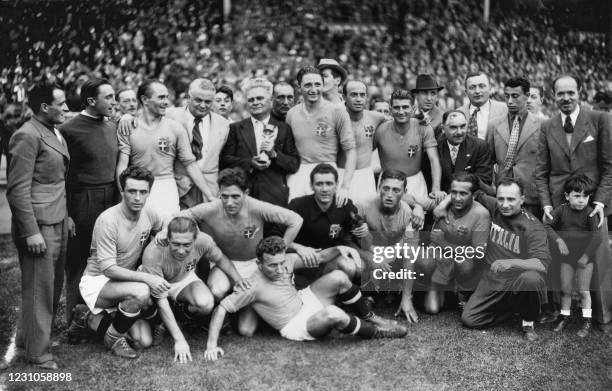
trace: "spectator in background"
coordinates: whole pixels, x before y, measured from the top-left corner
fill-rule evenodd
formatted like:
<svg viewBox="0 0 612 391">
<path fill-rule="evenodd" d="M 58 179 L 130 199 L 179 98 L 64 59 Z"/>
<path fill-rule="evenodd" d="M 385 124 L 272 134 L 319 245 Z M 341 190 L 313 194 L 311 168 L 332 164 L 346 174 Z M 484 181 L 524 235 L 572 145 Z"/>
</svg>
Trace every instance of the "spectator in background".
<svg viewBox="0 0 612 391">
<path fill-rule="evenodd" d="M 0 141 L 1 145 L 0 154 L 0 160 L 3 153 L 7 159 L 6 164 L 6 173 L 8 177 L 8 170 L 10 163 L 8 149 L 10 139 L 13 133 L 28 119 L 27 116 L 29 110 L 21 103 L 10 103 L 5 108 L 0 119 Z"/>
<path fill-rule="evenodd" d="M 214 97 L 213 106 L 213 111 L 217 113 L 227 119 L 230 123 L 234 122 L 230 117 L 233 107 L 234 94 L 231 88 L 225 85 L 222 85 L 217 89 Z"/>
<path fill-rule="evenodd" d="M 542 121 L 548 119 L 548 117 L 542 111 L 544 99 L 544 92 L 543 87 L 539 86 L 530 86 L 529 93 L 527 101 L 527 108 L 529 112 L 533 114 L 537 117 Z"/>
<path fill-rule="evenodd" d="M 443 112 L 437 105 L 439 91 L 445 88 L 439 85 L 433 75 L 426 74 L 422 74 L 417 76 L 415 89 L 410 90 L 415 97 L 417 108 L 424 116 L 425 120 L 427 121 L 434 131 L 436 138 L 441 134 L 439 127 L 442 123 Z"/>
<path fill-rule="evenodd" d="M 372 111 L 376 111 L 381 113 L 385 116 L 387 120 L 392 119 L 391 114 L 389 103 L 381 98 L 375 98 L 372 100 L 371 109 Z"/>
<path fill-rule="evenodd" d="M 122 115 L 127 113 L 135 117 L 137 116 L 138 103 L 135 90 L 125 88 L 118 91 L 116 95 L 117 106 L 116 108 L 118 112 Z"/>
</svg>

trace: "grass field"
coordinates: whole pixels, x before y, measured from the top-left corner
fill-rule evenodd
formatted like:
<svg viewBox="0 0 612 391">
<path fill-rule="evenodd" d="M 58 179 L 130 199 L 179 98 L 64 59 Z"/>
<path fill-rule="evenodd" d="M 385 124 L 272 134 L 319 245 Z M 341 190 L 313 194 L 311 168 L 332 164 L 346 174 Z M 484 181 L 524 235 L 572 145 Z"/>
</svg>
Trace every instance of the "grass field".
<svg viewBox="0 0 612 391">
<path fill-rule="evenodd" d="M 456 312 L 448 311 L 436 316 L 420 315 L 420 323 L 412 326 L 407 337 L 401 340 L 377 340 L 365 341 L 337 334 L 322 341 L 300 343 L 283 340 L 276 334 L 265 332 L 248 339 L 236 335 L 222 336 L 219 342 L 226 352 L 223 360 L 213 363 L 203 361 L 206 334 L 187 334 L 194 361 L 186 365 L 172 364 L 172 343 L 168 337 L 162 346 L 146 350 L 139 359 L 132 361 L 119 359 L 106 352 L 101 344 L 67 345 L 61 331 L 65 326 L 58 321 L 57 346 L 53 349 L 62 372 L 71 372 L 72 382 L 16 383 L 8 381 L 17 372 L 36 372 L 17 356 L 14 366 L 0 373 L 0 389 L 19 390 L 247 390 L 391 390 L 612 390 L 612 338 L 596 331 L 582 341 L 574 335 L 575 322 L 566 333 L 557 336 L 549 327 L 537 327 L 540 337 L 538 342 L 530 344 L 521 339 L 517 322 L 510 322 L 489 331 L 477 331 L 461 328 Z M 5 236 L 0 238 L 0 353 L 4 354 L 14 329 L 16 308 L 19 299 L 19 270 L 12 242 Z"/>
</svg>

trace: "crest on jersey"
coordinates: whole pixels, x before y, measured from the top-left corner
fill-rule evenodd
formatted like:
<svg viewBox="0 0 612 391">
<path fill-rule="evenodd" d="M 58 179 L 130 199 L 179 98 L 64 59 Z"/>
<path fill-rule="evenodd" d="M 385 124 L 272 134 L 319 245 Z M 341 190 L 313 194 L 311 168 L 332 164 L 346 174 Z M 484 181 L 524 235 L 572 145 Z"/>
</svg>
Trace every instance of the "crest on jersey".
<svg viewBox="0 0 612 391">
<path fill-rule="evenodd" d="M 365 137 L 368 138 L 372 138 L 374 134 L 374 126 L 370 125 L 366 126 L 364 128 Z"/>
<path fill-rule="evenodd" d="M 329 236 L 331 239 L 335 239 L 339 237 L 340 233 L 342 228 L 341 228 L 340 224 L 331 224 L 329 230 Z"/>
<path fill-rule="evenodd" d="M 322 121 L 318 121 L 315 130 L 316 135 L 322 137 L 327 137 L 327 133 L 331 131 L 331 129 L 330 125 Z"/>
<path fill-rule="evenodd" d="M 259 227 L 258 227 L 254 225 L 252 226 L 247 226 L 242 229 L 241 233 L 244 238 L 249 239 L 253 239 L 259 231 Z"/>
<path fill-rule="evenodd" d="M 413 145 L 409 145 L 407 149 L 407 154 L 410 158 L 414 158 L 417 153 L 419 150 L 419 146 L 415 144 Z"/>
<path fill-rule="evenodd" d="M 195 265 L 196 263 L 194 259 L 190 260 L 185 266 L 185 271 L 188 272 L 194 269 L 195 269 Z"/>
<path fill-rule="evenodd" d="M 144 247 L 149 237 L 149 232 L 147 231 L 143 231 L 141 234 L 139 241 L 141 247 Z"/>
<path fill-rule="evenodd" d="M 168 137 L 161 137 L 159 138 L 158 139 L 158 147 L 161 152 L 165 152 L 166 153 L 170 151 L 170 141 Z"/>
</svg>

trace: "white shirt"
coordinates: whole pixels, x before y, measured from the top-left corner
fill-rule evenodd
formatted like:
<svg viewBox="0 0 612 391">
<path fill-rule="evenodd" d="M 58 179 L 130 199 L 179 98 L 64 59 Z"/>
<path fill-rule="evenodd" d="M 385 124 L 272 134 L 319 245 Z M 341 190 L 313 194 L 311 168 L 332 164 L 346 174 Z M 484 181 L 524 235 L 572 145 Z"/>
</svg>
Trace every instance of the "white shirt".
<svg viewBox="0 0 612 391">
<path fill-rule="evenodd" d="M 486 137 L 490 107 L 490 101 L 488 101 L 480 107 L 476 117 L 478 129 L 478 138 L 483 139 L 483 141 Z M 473 106 L 470 102 L 469 109 L 470 117 L 476 109 L 476 106 Z"/>
<path fill-rule="evenodd" d="M 253 125 L 256 143 L 256 146 L 257 152 L 259 155 L 263 139 L 263 133 L 264 127 L 268 124 L 270 119 L 270 115 L 269 115 L 261 121 L 256 119 L 255 118 L 251 116 L 251 120 Z"/>
<path fill-rule="evenodd" d="M 581 106 L 577 105 L 573 112 L 568 115 L 561 113 L 560 112 L 562 124 L 563 127 L 565 124 L 566 118 L 569 116 L 571 123 L 574 128 L 580 111 L 580 107 Z M 573 133 L 566 133 L 566 138 L 569 146 L 571 144 Z"/>
</svg>

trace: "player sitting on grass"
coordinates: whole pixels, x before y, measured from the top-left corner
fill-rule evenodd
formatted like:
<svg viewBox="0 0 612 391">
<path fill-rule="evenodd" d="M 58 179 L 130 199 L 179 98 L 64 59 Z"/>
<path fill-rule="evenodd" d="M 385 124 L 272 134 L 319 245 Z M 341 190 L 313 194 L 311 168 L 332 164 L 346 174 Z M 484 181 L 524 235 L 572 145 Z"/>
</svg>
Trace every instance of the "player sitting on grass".
<svg viewBox="0 0 612 391">
<path fill-rule="evenodd" d="M 246 289 L 250 286 L 248 280 L 241 278 L 231 261 L 223 254 L 210 236 L 199 231 L 196 223 L 193 219 L 186 217 L 174 217 L 167 226 L 168 238 L 168 246 L 163 247 L 151 242 L 144 252 L 142 259 L 142 271 L 161 277 L 170 283 L 170 290 L 152 295 L 157 304 L 160 317 L 174 340 L 174 360 L 183 363 L 191 360 L 190 349 L 178 325 L 175 317 L 171 309 L 169 299 L 178 304 L 187 317 L 198 317 L 210 314 L 214 306 L 214 297 L 210 290 L 195 272 L 198 261 L 213 262 L 234 281 L 237 288 Z M 153 329 L 153 345 L 161 344 L 163 337 L 163 327 L 159 322 Z"/>
<path fill-rule="evenodd" d="M 68 331 L 69 340 L 76 340 L 90 329 L 103 336 L 105 345 L 116 355 L 128 358 L 138 358 L 138 353 L 128 343 L 126 337 L 130 338 L 135 347 L 142 348 L 151 345 L 151 330 L 147 321 L 156 317 L 156 309 L 150 299 L 151 293 L 158 295 L 170 289 L 170 284 L 161 277 L 135 270 L 147 242 L 151 234 L 162 229 L 162 221 L 155 211 L 145 206 L 154 178 L 150 171 L 132 165 L 121 173 L 120 178 L 122 201 L 102 213 L 95 222 L 89 260 L 79 285 L 80 292 L 90 311 L 82 305 L 76 305 L 73 321 Z"/>
<path fill-rule="evenodd" d="M 312 340 L 323 337 L 335 329 L 347 334 L 357 335 L 363 338 L 401 338 L 407 334 L 407 328 L 399 323 L 387 322 L 385 326 L 378 326 L 362 319 L 372 317 L 357 285 L 352 283 L 344 272 L 336 270 L 324 275 L 303 290 L 297 291 L 293 283 L 293 270 L 305 267 L 298 254 L 286 254 L 286 245 L 281 237 L 271 236 L 259 242 L 256 249 L 258 270 L 249 278 L 252 286 L 242 291 L 237 291 L 223 299 L 214 311 L 210 324 L 205 359 L 215 361 L 225 353 L 217 344 L 221 327 L 227 312 L 233 313 L 250 304 L 257 314 L 278 331 L 285 338 L 297 341 Z M 355 250 L 344 246 L 338 246 L 322 250 L 317 258 L 320 263 L 328 262 Z M 350 315 L 334 305 L 337 299 L 349 308 L 358 316 Z"/>
<path fill-rule="evenodd" d="M 581 174 L 569 178 L 565 184 L 565 197 L 568 202 L 559 206 L 552 211 L 553 220 L 546 219 L 544 223 L 551 243 L 555 242 L 559 248 L 560 276 L 562 293 L 561 302 L 561 310 L 554 331 L 559 332 L 563 330 L 568 322 L 570 313 L 572 289 L 575 275 L 576 273 L 582 309 L 583 324 L 577 335 L 582 338 L 588 336 L 591 326 L 591 298 L 589 289 L 593 272 L 593 262 L 595 254 L 600 243 L 600 237 L 597 233 L 598 229 L 598 221 L 597 214 L 593 215 L 593 207 L 588 204 L 594 188 L 593 183 L 587 176 Z"/>
</svg>

